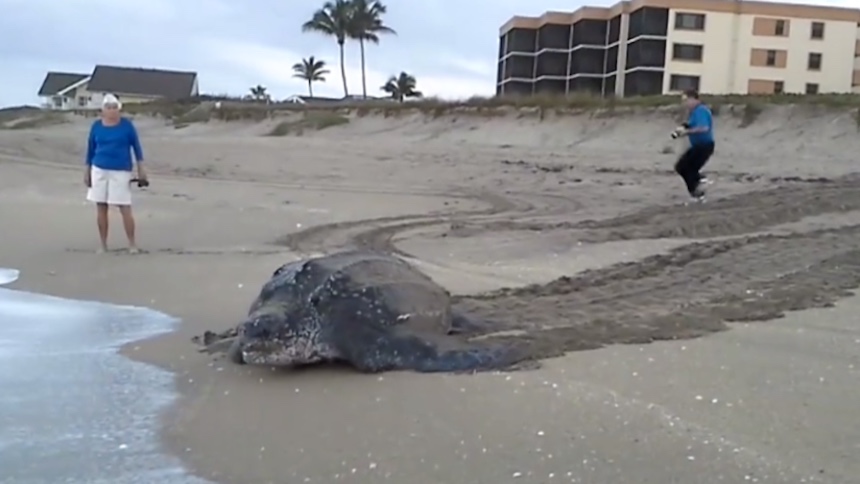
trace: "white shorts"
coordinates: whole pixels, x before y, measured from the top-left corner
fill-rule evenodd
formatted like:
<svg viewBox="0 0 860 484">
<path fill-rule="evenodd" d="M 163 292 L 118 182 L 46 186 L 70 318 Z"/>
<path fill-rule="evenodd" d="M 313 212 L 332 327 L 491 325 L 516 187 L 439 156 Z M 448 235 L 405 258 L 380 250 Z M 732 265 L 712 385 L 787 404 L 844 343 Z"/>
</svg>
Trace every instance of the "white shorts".
<svg viewBox="0 0 860 484">
<path fill-rule="evenodd" d="M 105 203 L 111 205 L 131 205 L 132 200 L 131 189 L 130 185 L 132 176 L 132 172 L 123 170 L 105 170 L 92 165 L 91 170 L 91 186 L 87 192 L 87 200 L 97 203 Z"/>
</svg>

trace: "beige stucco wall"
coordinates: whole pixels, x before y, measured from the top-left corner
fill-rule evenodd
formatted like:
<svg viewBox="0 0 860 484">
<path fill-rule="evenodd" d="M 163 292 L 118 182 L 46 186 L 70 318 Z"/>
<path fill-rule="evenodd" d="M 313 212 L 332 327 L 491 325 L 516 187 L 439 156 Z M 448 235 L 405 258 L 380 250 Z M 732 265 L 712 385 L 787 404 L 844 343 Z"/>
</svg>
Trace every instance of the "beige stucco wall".
<svg viewBox="0 0 860 484">
<path fill-rule="evenodd" d="M 803 93 L 807 82 L 819 84 L 819 92 L 851 92 L 851 83 L 854 46 L 847 40 L 856 37 L 857 24 L 850 22 L 826 21 L 824 39 L 818 40 L 810 39 L 811 24 L 816 20 L 797 18 L 789 18 L 790 26 L 787 37 L 763 36 L 755 36 L 751 34 L 755 16 L 741 16 L 741 32 L 747 34 L 740 37 L 739 48 L 743 52 L 749 52 L 752 48 L 786 50 L 788 54 L 786 68 L 760 67 L 750 66 L 748 62 L 739 62 L 735 81 L 739 85 L 745 85 L 748 79 L 782 80 L 787 92 Z M 812 52 L 822 53 L 822 66 L 820 71 L 809 71 L 807 67 L 808 55 Z"/>
<path fill-rule="evenodd" d="M 856 32 L 855 52 L 854 67 L 854 72 L 853 79 L 854 79 L 852 92 L 856 93 L 860 93 L 860 24 L 858 24 Z"/>
<path fill-rule="evenodd" d="M 860 31 L 855 22 L 825 21 L 824 40 L 810 40 L 810 30 L 813 19 L 787 18 L 786 37 L 752 35 L 755 23 L 761 26 L 765 17 L 754 15 L 737 15 L 730 13 L 684 10 L 686 12 L 706 14 L 705 31 L 677 30 L 673 28 L 676 11 L 672 10 L 670 14 L 666 56 L 667 61 L 663 92 L 669 92 L 671 74 L 700 75 L 700 90 L 706 93 L 721 94 L 746 92 L 750 80 L 783 81 L 785 92 L 804 93 L 807 83 L 819 83 L 819 92 L 851 92 L 853 71 L 860 66 L 860 59 L 855 58 L 855 39 L 859 39 Z M 751 54 L 754 49 L 786 50 L 787 56 L 784 68 L 751 66 Z M 703 62 L 672 61 L 672 43 L 703 44 Z M 818 71 L 809 71 L 806 66 L 809 52 L 822 53 L 822 69 Z"/>
<path fill-rule="evenodd" d="M 674 30 L 676 11 L 670 9 L 669 22 L 669 29 L 667 33 L 666 60 L 666 72 L 664 78 L 664 92 L 669 93 L 671 74 L 700 76 L 700 91 L 707 93 L 725 93 L 731 91 L 730 81 L 732 60 L 733 56 L 730 47 L 729 49 L 734 15 L 724 13 L 690 10 L 684 10 L 683 13 L 698 13 L 706 15 L 705 30 L 701 31 L 681 30 Z M 703 62 L 679 61 L 672 60 L 673 48 L 674 43 L 703 45 Z"/>
<path fill-rule="evenodd" d="M 136 104 L 148 102 L 158 99 L 158 97 L 148 96 L 144 96 L 128 95 L 120 93 L 115 93 L 120 99 L 123 104 Z"/>
<path fill-rule="evenodd" d="M 91 100 L 92 93 L 87 90 L 87 84 L 84 84 L 66 94 L 72 99 L 72 103 L 75 108 L 83 108 L 88 107 Z M 86 104 L 82 105 L 78 101 L 82 98 L 86 99 Z"/>
<path fill-rule="evenodd" d="M 136 104 L 148 102 L 158 99 L 158 97 L 124 94 L 120 92 L 112 93 L 119 97 L 120 101 L 124 104 Z M 100 107 L 103 99 L 108 93 L 104 92 L 93 92 L 91 95 L 90 107 Z"/>
<path fill-rule="evenodd" d="M 65 106 L 68 109 L 95 108 L 99 108 L 104 97 L 108 93 L 102 92 L 92 92 L 87 89 L 87 83 L 67 92 L 63 95 L 67 100 Z M 124 104 L 133 104 L 149 102 L 159 98 L 158 97 L 129 95 L 120 93 L 113 93 L 118 96 Z M 81 105 L 78 101 L 81 97 L 87 100 L 85 105 Z"/>
</svg>

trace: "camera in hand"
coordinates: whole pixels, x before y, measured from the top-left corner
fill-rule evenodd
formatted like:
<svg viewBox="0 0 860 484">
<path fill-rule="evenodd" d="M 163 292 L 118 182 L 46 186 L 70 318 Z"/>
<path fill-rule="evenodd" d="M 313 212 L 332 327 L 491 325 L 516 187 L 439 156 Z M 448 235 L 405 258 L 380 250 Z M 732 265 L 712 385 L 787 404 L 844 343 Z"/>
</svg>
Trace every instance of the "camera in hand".
<svg viewBox="0 0 860 484">
<path fill-rule="evenodd" d="M 688 123 L 683 123 L 682 125 L 677 127 L 670 135 L 672 139 L 677 139 L 682 134 L 684 130 L 689 129 L 689 126 L 690 127 Z"/>
<path fill-rule="evenodd" d="M 133 178 L 129 181 L 132 183 L 136 183 L 139 188 L 145 188 L 149 186 L 149 181 L 146 179 L 137 178 Z"/>
</svg>

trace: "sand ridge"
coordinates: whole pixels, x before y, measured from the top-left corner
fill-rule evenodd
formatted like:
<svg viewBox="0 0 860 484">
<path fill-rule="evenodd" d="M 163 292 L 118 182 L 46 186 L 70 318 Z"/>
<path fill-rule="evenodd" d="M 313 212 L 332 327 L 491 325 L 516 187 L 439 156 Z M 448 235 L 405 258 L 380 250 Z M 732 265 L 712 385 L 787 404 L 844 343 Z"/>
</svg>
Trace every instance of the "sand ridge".
<svg viewBox="0 0 860 484">
<path fill-rule="evenodd" d="M 773 106 L 748 127 L 735 117 L 718 117 L 718 150 L 706 171 L 715 181 L 708 204 L 685 207 L 682 183 L 669 171 L 682 145 L 667 139 L 673 116 L 661 111 L 600 118 L 586 114 L 554 118 L 403 115 L 399 117 L 353 116 L 347 124 L 280 137 L 265 136 L 277 121 L 196 123 L 178 129 L 162 119 L 137 118 L 154 184 L 137 193 L 141 243 L 149 252 L 138 257 L 93 255 L 95 230 L 90 207 L 84 203 L 80 172 L 87 118 L 33 129 L 0 130 L 0 215 L 5 225 L 0 265 L 23 270 L 16 287 L 68 296 L 150 306 L 184 319 L 176 334 L 132 345 L 125 353 L 174 370 L 184 399 L 164 418 L 166 443 L 196 471 L 219 482 L 335 482 L 348 476 L 352 482 L 509 482 L 517 472 L 526 482 L 551 482 L 550 475 L 587 482 L 667 482 L 685 475 L 689 482 L 743 481 L 745 475 L 784 476 L 773 482 L 800 482 L 826 465 L 829 482 L 844 482 L 857 471 L 852 462 L 834 455 L 791 458 L 800 447 L 758 440 L 764 432 L 742 422 L 763 420 L 757 409 L 735 407 L 734 422 L 722 424 L 725 441 L 745 450 L 725 459 L 709 415 L 687 411 L 682 387 L 662 391 L 677 397 L 652 407 L 663 396 L 636 389 L 619 375 L 602 381 L 577 368 L 621 368 L 640 354 L 693 364 L 677 351 L 695 344 L 699 352 L 750 333 L 732 322 L 770 320 L 789 311 L 833 306 L 860 284 L 856 239 L 860 220 L 854 168 L 860 143 L 853 112 L 805 106 Z M 225 329 L 239 321 L 262 282 L 279 264 L 302 256 L 356 246 L 392 251 L 408 258 L 456 294 L 458 305 L 521 337 L 538 358 L 623 342 L 631 345 L 568 354 L 531 373 L 469 377 L 386 375 L 382 380 L 331 370 L 284 373 L 224 366 L 196 352 L 189 337 L 206 329 Z M 684 426 L 669 427 L 659 409 L 687 415 Z M 816 424 L 850 440 L 854 428 Z M 654 341 L 718 334 L 663 346 Z M 703 376 L 725 364 L 715 361 L 699 370 Z M 779 332 L 782 322 L 770 322 L 761 331 Z M 699 429 L 695 443 L 680 427 Z M 122 245 L 117 219 L 111 240 Z M 728 384 L 723 391 L 740 397 L 743 391 Z M 691 446 L 698 448 L 697 461 L 686 458 Z M 855 333 L 849 321 L 839 331 Z M 850 378 L 831 372 L 830 381 Z M 839 406 L 821 413 L 840 414 Z"/>
</svg>

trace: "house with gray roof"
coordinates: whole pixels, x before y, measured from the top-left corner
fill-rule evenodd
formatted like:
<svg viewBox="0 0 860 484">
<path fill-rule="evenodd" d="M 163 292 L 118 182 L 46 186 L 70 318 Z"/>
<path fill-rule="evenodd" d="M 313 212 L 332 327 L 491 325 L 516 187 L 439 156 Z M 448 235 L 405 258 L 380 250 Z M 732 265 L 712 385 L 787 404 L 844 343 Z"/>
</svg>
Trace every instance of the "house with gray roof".
<svg viewBox="0 0 860 484">
<path fill-rule="evenodd" d="M 48 72 L 38 92 L 38 96 L 42 99 L 45 108 L 62 110 L 80 108 L 85 108 L 89 101 L 86 89 L 90 74 L 59 72 Z M 82 97 L 79 98 L 77 90 L 82 87 Z M 79 102 L 83 104 L 78 105 Z"/>
<path fill-rule="evenodd" d="M 114 94 L 125 104 L 142 103 L 160 100 L 175 100 L 199 95 L 197 72 L 193 72 L 97 65 L 91 74 L 77 74 L 53 72 L 48 73 L 39 92 L 45 106 L 52 109 L 87 109 L 100 107 L 103 97 L 108 94 Z"/>
</svg>

